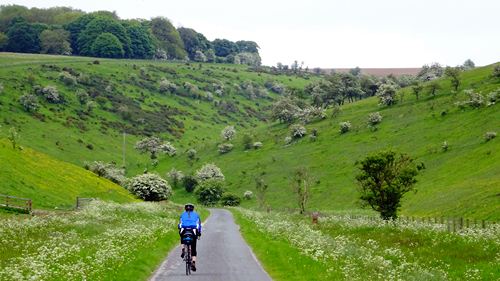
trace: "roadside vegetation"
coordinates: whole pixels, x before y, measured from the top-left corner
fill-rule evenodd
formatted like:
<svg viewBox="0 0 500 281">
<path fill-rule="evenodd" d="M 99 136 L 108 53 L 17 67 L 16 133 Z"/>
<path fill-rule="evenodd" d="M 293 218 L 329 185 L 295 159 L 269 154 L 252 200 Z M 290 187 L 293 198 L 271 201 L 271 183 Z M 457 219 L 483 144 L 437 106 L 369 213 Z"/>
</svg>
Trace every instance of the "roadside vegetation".
<svg viewBox="0 0 500 281">
<path fill-rule="evenodd" d="M 354 218 L 348 215 L 325 215 L 320 218 L 318 224 L 312 225 L 307 217 L 276 212 L 265 213 L 239 208 L 233 210 L 240 225 L 244 237 L 266 269 L 275 280 L 495 280 L 498 276 L 498 253 L 500 249 L 500 229 L 496 223 L 484 229 L 479 227 L 464 229 L 455 233 L 447 232 L 446 225 L 415 222 L 395 221 L 391 222 L 380 219 Z"/>
</svg>

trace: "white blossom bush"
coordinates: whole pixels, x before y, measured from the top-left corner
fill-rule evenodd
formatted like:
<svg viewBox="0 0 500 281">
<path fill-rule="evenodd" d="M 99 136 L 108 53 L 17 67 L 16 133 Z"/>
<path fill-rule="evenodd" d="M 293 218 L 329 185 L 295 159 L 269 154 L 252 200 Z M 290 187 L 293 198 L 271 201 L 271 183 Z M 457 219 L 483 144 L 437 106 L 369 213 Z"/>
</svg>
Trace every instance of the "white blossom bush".
<svg viewBox="0 0 500 281">
<path fill-rule="evenodd" d="M 248 190 L 244 192 L 243 197 L 244 199 L 249 200 L 253 198 L 253 192 Z"/>
<path fill-rule="evenodd" d="M 208 91 L 206 91 L 204 97 L 207 101 L 213 101 L 214 99 L 214 97 L 212 93 Z"/>
<path fill-rule="evenodd" d="M 177 152 L 177 149 L 169 142 L 164 142 L 166 143 L 162 143 L 159 147 L 159 151 L 164 153 L 172 157 L 173 156 L 175 156 Z"/>
<path fill-rule="evenodd" d="M 376 93 L 376 96 L 379 97 L 379 105 L 385 106 L 389 106 L 394 105 L 397 101 L 396 92 L 397 94 L 397 86 L 393 84 L 389 83 L 383 83 L 385 84 L 380 85 Z"/>
<path fill-rule="evenodd" d="M 197 151 L 195 149 L 191 148 L 189 149 L 188 149 L 186 153 L 189 160 L 195 160 L 197 156 Z"/>
<path fill-rule="evenodd" d="M 287 145 L 291 144 L 293 140 L 292 137 L 288 136 L 286 136 L 284 140 L 285 145 Z"/>
<path fill-rule="evenodd" d="M 40 105 L 38 102 L 38 98 L 34 95 L 30 94 L 25 94 L 21 96 L 20 95 L 19 101 L 23 108 L 28 112 L 35 112 L 39 109 Z"/>
<path fill-rule="evenodd" d="M 77 89 L 75 94 L 77 99 L 81 105 L 85 105 L 90 99 L 90 97 L 88 93 L 85 90 L 81 89 Z"/>
<path fill-rule="evenodd" d="M 463 91 L 468 95 L 469 99 L 467 102 L 469 106 L 474 108 L 478 108 L 482 107 L 485 103 L 485 101 L 484 97 L 480 94 L 471 90 L 470 90 Z"/>
<path fill-rule="evenodd" d="M 321 120 L 326 119 L 327 115 L 326 114 L 326 109 L 319 107 L 314 106 L 310 106 L 303 109 L 298 110 L 295 114 L 295 118 L 299 119 L 301 122 L 306 123 L 306 124 L 316 120 Z"/>
<path fill-rule="evenodd" d="M 500 89 L 498 89 L 494 91 L 489 93 L 487 96 L 487 106 L 489 106 L 493 105 L 499 100 L 500 96 Z"/>
<path fill-rule="evenodd" d="M 497 134 L 497 133 L 493 131 L 488 131 L 490 132 L 486 132 L 484 136 L 485 141 L 487 142 L 495 138 L 496 138 Z"/>
<path fill-rule="evenodd" d="M 187 92 L 192 94 L 198 92 L 198 87 L 195 85 L 189 82 L 184 82 L 183 86 L 184 88 Z"/>
<path fill-rule="evenodd" d="M 35 88 L 35 93 L 36 93 L 43 96 L 49 103 L 53 103 L 55 104 L 64 102 L 64 100 L 63 96 L 59 94 L 59 92 L 55 86 L 47 86 L 42 88 L 38 86 L 36 87 Z"/>
<path fill-rule="evenodd" d="M 175 186 L 177 186 L 184 178 L 184 173 L 181 171 L 174 168 L 172 168 L 167 174 L 167 176 L 173 184 Z"/>
<path fill-rule="evenodd" d="M 218 150 L 220 154 L 225 154 L 231 151 L 233 148 L 234 147 L 233 144 L 229 143 L 225 143 L 218 145 Z"/>
<path fill-rule="evenodd" d="M 159 84 L 159 92 L 162 93 L 168 93 L 166 92 L 174 93 L 176 92 L 178 87 L 177 86 L 175 83 L 171 82 L 167 79 L 165 79 L 165 78 L 161 80 Z"/>
<path fill-rule="evenodd" d="M 77 84 L 77 80 L 76 77 L 75 77 L 69 73 L 65 71 L 64 71 L 60 73 L 59 74 L 59 80 L 65 84 L 67 86 L 71 87 L 76 85 Z"/>
<path fill-rule="evenodd" d="M 221 138 L 227 141 L 229 141 L 233 139 L 236 135 L 236 131 L 234 127 L 235 126 L 226 126 L 221 132 Z"/>
<path fill-rule="evenodd" d="M 376 113 L 370 113 L 368 117 L 368 124 L 372 126 L 374 126 L 380 123 L 381 123 L 382 119 L 382 115 L 378 112 L 374 112 Z"/>
<path fill-rule="evenodd" d="M 292 138 L 297 138 L 295 139 L 301 138 L 306 135 L 307 131 L 305 127 L 302 125 L 298 124 L 295 124 L 290 127 L 290 134 Z"/>
<path fill-rule="evenodd" d="M 156 201 L 167 200 L 171 197 L 172 193 L 172 189 L 166 180 L 165 180 L 156 174 L 147 173 L 134 177 L 127 181 L 126 186 L 129 191 L 140 198 L 146 201 Z"/>
<path fill-rule="evenodd" d="M 262 147 L 263 145 L 263 143 L 259 141 L 255 142 L 254 142 L 252 146 L 253 146 L 254 149 L 258 149 Z"/>
<path fill-rule="evenodd" d="M 352 126 L 350 122 L 351 121 L 344 121 L 346 122 L 342 122 L 338 125 L 340 126 L 340 130 L 339 130 L 341 134 L 347 133 L 351 128 Z"/>
<path fill-rule="evenodd" d="M 205 62 L 207 61 L 207 57 L 206 56 L 202 51 L 198 50 L 195 53 L 193 60 L 197 62 Z"/>
<path fill-rule="evenodd" d="M 94 173 L 99 176 L 110 180 L 116 183 L 121 185 L 125 183 L 126 179 L 125 174 L 125 170 L 121 168 L 116 167 L 116 165 L 111 163 L 107 163 L 100 161 L 95 161 L 91 162 L 84 162 L 84 168 Z"/>
<path fill-rule="evenodd" d="M 209 179 L 224 180 L 225 180 L 225 178 L 220 168 L 215 165 L 216 164 L 210 163 L 206 163 L 208 164 L 203 165 L 200 169 L 196 171 L 196 177 L 200 182 L 205 181 Z"/>
</svg>

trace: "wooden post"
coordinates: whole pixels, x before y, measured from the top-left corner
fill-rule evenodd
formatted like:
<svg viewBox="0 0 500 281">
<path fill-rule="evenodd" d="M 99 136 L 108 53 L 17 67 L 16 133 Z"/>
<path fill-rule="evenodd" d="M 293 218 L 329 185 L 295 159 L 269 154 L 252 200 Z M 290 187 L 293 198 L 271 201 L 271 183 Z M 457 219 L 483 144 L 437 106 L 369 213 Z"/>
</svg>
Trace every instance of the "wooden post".
<svg viewBox="0 0 500 281">
<path fill-rule="evenodd" d="M 460 217 L 459 220 L 459 229 L 463 229 L 463 217 Z"/>
<path fill-rule="evenodd" d="M 76 209 L 79 209 L 79 197 L 76 197 Z"/>
<path fill-rule="evenodd" d="M 466 219 L 466 228 L 469 228 L 469 219 Z"/>
<path fill-rule="evenodd" d="M 446 219 L 447 231 L 450 232 L 451 231 L 450 227 L 449 218 Z"/>
<path fill-rule="evenodd" d="M 318 220 L 319 214 L 318 212 L 313 212 L 312 215 L 312 223 L 314 224 L 318 224 Z"/>
<path fill-rule="evenodd" d="M 453 219 L 453 232 L 456 232 L 456 221 L 455 217 L 451 218 Z"/>
<path fill-rule="evenodd" d="M 32 211 L 32 200 L 31 199 L 27 201 L 28 214 L 29 213 L 33 212 Z"/>
<path fill-rule="evenodd" d="M 485 220 L 482 220 L 481 224 L 483 229 L 487 227 L 486 226 Z"/>
<path fill-rule="evenodd" d="M 6 207 L 9 208 L 9 196 L 7 196 L 6 199 Z"/>
</svg>

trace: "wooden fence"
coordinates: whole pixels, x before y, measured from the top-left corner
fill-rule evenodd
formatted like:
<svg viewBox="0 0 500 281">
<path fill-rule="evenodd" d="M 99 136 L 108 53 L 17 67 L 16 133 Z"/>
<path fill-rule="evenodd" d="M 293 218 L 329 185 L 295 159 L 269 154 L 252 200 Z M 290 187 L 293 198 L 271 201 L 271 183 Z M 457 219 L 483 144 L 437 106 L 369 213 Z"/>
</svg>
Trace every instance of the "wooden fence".
<svg viewBox="0 0 500 281">
<path fill-rule="evenodd" d="M 90 198 L 76 197 L 76 209 L 79 209 L 87 205 L 92 201 L 96 199 L 94 198 Z"/>
<path fill-rule="evenodd" d="M 0 195 L 0 207 L 6 208 L 9 209 L 9 208 L 23 210 L 30 214 L 32 211 L 32 200 L 28 198 L 23 198 L 12 196 L 1 194 Z"/>
<path fill-rule="evenodd" d="M 449 232 L 454 232 L 459 231 L 463 229 L 470 228 L 479 228 L 484 229 L 498 223 L 495 221 L 481 220 L 465 218 L 461 217 L 426 217 L 404 216 L 399 216 L 397 220 L 401 222 L 429 224 L 429 225 L 436 224 L 446 226 L 446 230 Z M 347 217 L 351 219 L 363 219 L 373 221 L 377 221 L 382 219 L 378 216 L 363 215 L 343 214 L 338 214 L 337 216 Z M 310 216 L 313 224 L 318 223 L 318 218 L 323 216 L 336 215 L 334 214 L 323 213 L 316 211 L 306 211 L 305 215 Z M 297 213 L 300 211 L 298 209 L 288 208 L 277 210 L 282 212 L 291 213 Z"/>
</svg>

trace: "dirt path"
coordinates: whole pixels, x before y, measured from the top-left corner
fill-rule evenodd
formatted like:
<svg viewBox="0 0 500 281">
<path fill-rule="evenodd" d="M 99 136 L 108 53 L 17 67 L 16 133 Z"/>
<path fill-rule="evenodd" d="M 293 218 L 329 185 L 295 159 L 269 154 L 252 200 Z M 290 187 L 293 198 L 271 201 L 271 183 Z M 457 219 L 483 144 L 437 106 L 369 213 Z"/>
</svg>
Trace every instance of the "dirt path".
<svg viewBox="0 0 500 281">
<path fill-rule="evenodd" d="M 198 252 L 197 271 L 192 273 L 188 278 L 185 274 L 185 265 L 180 257 L 180 247 L 176 247 L 153 275 L 150 280 L 202 280 L 235 281 L 239 280 L 244 281 L 261 281 L 272 280 L 269 276 L 263 269 L 240 234 L 239 227 L 235 223 L 232 215 L 229 211 L 221 209 L 211 209 L 211 215 L 204 226 L 202 238 L 198 242 Z"/>
</svg>

